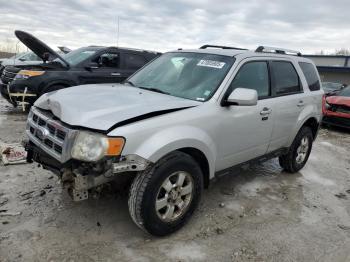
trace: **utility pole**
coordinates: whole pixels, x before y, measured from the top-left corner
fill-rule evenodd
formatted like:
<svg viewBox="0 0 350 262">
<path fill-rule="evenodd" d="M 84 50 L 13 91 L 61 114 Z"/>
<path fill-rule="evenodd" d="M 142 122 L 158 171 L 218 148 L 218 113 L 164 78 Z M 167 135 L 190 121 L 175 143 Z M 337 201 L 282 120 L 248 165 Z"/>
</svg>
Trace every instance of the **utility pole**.
<svg viewBox="0 0 350 262">
<path fill-rule="evenodd" d="M 119 17 L 118 15 L 117 22 L 117 47 L 119 47 Z"/>
</svg>

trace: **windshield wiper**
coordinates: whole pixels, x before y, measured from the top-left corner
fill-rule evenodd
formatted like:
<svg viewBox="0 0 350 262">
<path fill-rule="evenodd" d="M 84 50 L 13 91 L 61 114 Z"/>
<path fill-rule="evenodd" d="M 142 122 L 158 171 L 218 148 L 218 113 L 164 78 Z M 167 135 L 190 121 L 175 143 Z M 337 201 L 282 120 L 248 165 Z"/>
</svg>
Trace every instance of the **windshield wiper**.
<svg viewBox="0 0 350 262">
<path fill-rule="evenodd" d="M 134 87 L 135 87 L 135 85 L 132 81 L 128 80 L 127 80 L 123 82 L 125 83 L 123 84 L 129 84 Z"/>
<path fill-rule="evenodd" d="M 151 91 L 163 94 L 170 95 L 170 93 L 168 92 L 166 92 L 162 90 L 155 88 L 140 87 L 138 87 L 142 89 Z"/>
</svg>

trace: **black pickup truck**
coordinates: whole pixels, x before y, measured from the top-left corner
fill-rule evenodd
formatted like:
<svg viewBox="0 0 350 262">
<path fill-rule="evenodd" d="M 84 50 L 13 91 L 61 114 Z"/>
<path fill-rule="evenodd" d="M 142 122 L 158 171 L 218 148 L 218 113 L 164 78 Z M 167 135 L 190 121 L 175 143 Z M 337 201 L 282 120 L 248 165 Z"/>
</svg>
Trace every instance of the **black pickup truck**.
<svg viewBox="0 0 350 262">
<path fill-rule="evenodd" d="M 79 85 L 101 83 L 118 83 L 123 81 L 137 70 L 161 54 L 162 53 L 128 48 L 93 46 L 80 48 L 62 56 L 53 50 L 44 43 L 30 34 L 22 31 L 15 31 L 15 34 L 18 39 L 43 60 L 43 64 L 16 66 L 8 66 L 4 68 L 0 80 L 1 95 L 14 106 L 20 105 L 32 105 L 38 97 L 45 93 L 73 86 Z"/>
</svg>

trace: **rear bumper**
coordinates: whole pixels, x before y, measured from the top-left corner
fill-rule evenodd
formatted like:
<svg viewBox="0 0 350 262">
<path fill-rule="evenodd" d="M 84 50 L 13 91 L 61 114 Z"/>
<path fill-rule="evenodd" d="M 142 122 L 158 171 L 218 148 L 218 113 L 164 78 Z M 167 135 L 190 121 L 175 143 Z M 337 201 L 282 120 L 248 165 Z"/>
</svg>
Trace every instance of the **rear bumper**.
<svg viewBox="0 0 350 262">
<path fill-rule="evenodd" d="M 350 118 L 346 118 L 333 116 L 327 116 L 327 115 L 323 117 L 322 122 L 322 123 L 336 126 L 350 129 Z"/>
</svg>

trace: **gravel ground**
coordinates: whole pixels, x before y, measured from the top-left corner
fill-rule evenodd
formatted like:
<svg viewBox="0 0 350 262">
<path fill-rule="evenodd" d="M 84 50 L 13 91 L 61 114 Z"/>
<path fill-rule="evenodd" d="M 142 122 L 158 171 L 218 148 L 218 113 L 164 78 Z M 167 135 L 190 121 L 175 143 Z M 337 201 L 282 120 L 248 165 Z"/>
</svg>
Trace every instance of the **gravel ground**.
<svg viewBox="0 0 350 262">
<path fill-rule="evenodd" d="M 297 174 L 287 174 L 282 171 L 275 159 L 262 164 L 242 169 L 231 175 L 223 177 L 214 182 L 204 193 L 201 204 L 190 223 L 177 233 L 163 238 L 154 238 L 140 231 L 132 222 L 128 214 L 127 199 L 127 184 L 106 189 L 99 199 L 74 203 L 62 189 L 55 176 L 33 164 L 10 166 L 0 165 L 0 210 L 11 212 L 15 216 L 1 216 L 5 213 L 0 211 L 0 261 L 350 261 L 350 135 L 344 131 L 323 129 L 320 133 L 306 167 Z M 0 99 L 0 142 L 12 143 L 21 141 L 24 131 L 26 115 L 19 110 L 12 109 L 4 100 Z"/>
</svg>

